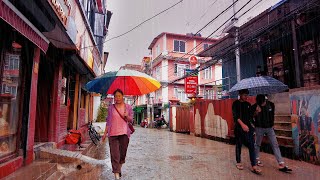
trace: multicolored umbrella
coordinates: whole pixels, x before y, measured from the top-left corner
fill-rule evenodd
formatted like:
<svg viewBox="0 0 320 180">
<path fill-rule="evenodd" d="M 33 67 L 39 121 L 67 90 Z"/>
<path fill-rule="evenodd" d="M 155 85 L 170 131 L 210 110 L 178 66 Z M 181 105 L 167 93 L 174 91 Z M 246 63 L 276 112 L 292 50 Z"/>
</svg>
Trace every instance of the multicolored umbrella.
<svg viewBox="0 0 320 180">
<path fill-rule="evenodd" d="M 117 89 L 121 89 L 124 93 L 124 95 L 140 95 L 147 94 L 151 92 L 155 91 L 161 87 L 160 83 L 155 79 L 148 75 L 147 74 L 132 70 L 121 70 L 117 71 L 114 71 L 108 72 L 94 79 L 86 84 L 85 89 L 90 92 L 94 92 L 102 94 L 111 94 Z"/>
<path fill-rule="evenodd" d="M 267 76 L 260 76 L 258 77 L 254 77 L 243 79 L 232 87 L 229 91 L 230 93 L 238 91 L 244 89 L 248 89 L 250 95 L 265 94 L 272 94 L 282 92 L 288 89 L 288 86 L 284 84 L 280 81 L 271 77 Z"/>
</svg>

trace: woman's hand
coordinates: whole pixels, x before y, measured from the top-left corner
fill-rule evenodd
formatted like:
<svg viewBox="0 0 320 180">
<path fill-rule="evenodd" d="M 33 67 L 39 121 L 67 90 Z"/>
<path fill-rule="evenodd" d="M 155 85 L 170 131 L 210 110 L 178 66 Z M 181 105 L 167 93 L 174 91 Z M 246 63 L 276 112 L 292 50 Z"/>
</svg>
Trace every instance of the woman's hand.
<svg viewBox="0 0 320 180">
<path fill-rule="evenodd" d="M 246 125 L 244 124 L 240 127 L 242 127 L 243 131 L 248 132 L 249 132 L 249 127 Z"/>
<path fill-rule="evenodd" d="M 102 142 L 105 142 L 107 136 L 106 133 L 105 133 L 102 138 Z"/>
<path fill-rule="evenodd" d="M 107 126 L 106 126 L 104 134 L 102 137 L 102 142 L 105 142 L 106 136 L 107 138 L 108 130 Z"/>
</svg>

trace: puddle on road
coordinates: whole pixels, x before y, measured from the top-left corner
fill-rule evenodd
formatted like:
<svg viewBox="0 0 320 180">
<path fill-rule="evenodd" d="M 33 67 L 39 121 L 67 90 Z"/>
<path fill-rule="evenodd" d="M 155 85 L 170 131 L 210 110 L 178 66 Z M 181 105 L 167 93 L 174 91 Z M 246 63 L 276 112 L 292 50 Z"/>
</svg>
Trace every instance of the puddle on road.
<svg viewBox="0 0 320 180">
<path fill-rule="evenodd" d="M 194 158 L 192 156 L 184 155 L 172 155 L 174 156 L 170 156 L 168 157 L 172 160 L 191 160 Z"/>
</svg>

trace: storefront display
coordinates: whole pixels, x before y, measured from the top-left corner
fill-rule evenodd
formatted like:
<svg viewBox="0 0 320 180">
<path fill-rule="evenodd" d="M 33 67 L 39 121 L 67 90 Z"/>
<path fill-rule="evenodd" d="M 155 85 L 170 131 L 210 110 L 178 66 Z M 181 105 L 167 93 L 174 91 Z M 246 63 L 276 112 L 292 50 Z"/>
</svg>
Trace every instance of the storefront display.
<svg viewBox="0 0 320 180">
<path fill-rule="evenodd" d="M 20 69 L 21 51 L 21 47 L 18 43 L 14 42 L 12 46 L 9 50 L 3 50 L 1 57 L 1 61 L 3 65 L 1 68 L 1 75 L 0 98 L 0 159 L 6 155 L 14 153 L 16 150 L 16 143 L 17 129 L 18 125 L 17 123 L 18 115 L 17 110 L 18 106 L 17 103 L 18 99 L 17 96 L 19 84 Z"/>
<path fill-rule="evenodd" d="M 305 42 L 304 43 L 304 44 L 300 46 L 301 54 L 301 59 L 303 63 L 303 81 L 304 87 L 308 87 L 318 85 L 319 83 L 319 63 L 317 59 L 317 53 L 315 52 L 320 51 L 319 50 L 318 46 L 315 45 L 314 41 L 310 40 Z M 316 50 L 317 47 L 317 51 Z"/>
<path fill-rule="evenodd" d="M 269 56 L 267 60 L 268 76 L 274 77 L 274 78 L 279 80 L 280 81 L 284 82 L 284 73 L 283 62 L 283 58 L 282 53 L 277 53 L 272 56 Z"/>
</svg>

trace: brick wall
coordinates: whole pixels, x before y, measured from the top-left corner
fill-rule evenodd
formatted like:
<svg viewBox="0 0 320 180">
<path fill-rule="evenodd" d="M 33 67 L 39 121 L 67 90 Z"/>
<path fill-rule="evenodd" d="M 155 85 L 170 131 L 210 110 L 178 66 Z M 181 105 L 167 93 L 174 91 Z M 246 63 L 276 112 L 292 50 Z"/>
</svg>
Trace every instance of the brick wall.
<svg viewBox="0 0 320 180">
<path fill-rule="evenodd" d="M 67 127 L 68 119 L 69 111 L 67 106 L 62 106 L 61 105 L 60 110 L 59 114 L 60 112 L 59 128 L 59 141 L 63 140 L 67 134 Z"/>
<path fill-rule="evenodd" d="M 79 128 L 85 125 L 86 123 L 85 122 L 86 110 L 84 108 L 80 108 L 79 111 L 78 122 L 78 126 Z"/>
</svg>

